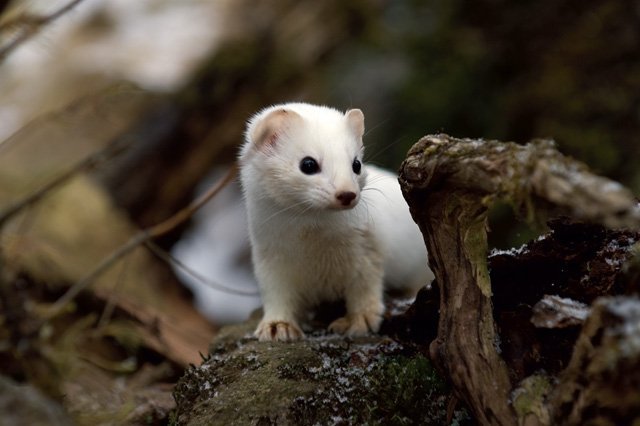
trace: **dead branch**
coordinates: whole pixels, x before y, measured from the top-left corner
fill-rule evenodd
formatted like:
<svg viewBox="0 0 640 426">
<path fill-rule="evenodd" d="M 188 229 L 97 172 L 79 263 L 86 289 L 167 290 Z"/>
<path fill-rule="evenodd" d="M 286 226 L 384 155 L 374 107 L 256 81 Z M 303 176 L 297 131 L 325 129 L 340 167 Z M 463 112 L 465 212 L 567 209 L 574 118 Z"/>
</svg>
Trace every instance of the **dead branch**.
<svg viewBox="0 0 640 426">
<path fill-rule="evenodd" d="M 231 294 L 247 296 L 259 296 L 259 291 L 249 291 L 241 290 L 223 285 L 218 282 L 214 282 L 196 271 L 151 241 L 146 241 L 144 244 L 154 255 L 168 264 L 173 265 L 200 282 L 212 288 L 220 290 Z"/>
<path fill-rule="evenodd" d="M 237 165 L 235 162 L 224 177 L 223 177 L 204 193 L 186 207 L 164 221 L 154 226 L 140 231 L 106 258 L 82 279 L 77 282 L 71 287 L 49 308 L 49 316 L 52 317 L 56 315 L 82 291 L 92 284 L 95 280 L 98 277 L 112 266 L 119 260 L 141 245 L 166 234 L 185 222 L 198 210 L 216 195 L 229 183 L 237 176 Z"/>
<path fill-rule="evenodd" d="M 549 410 L 554 424 L 582 425 L 587 424 L 631 424 L 640 420 L 640 299 L 634 297 L 602 297 L 593 304 L 592 313 L 587 320 L 579 337 L 570 363 L 560 378 L 560 382 L 549 397 Z"/>
<path fill-rule="evenodd" d="M 593 174 L 582 164 L 561 155 L 550 141 L 535 141 L 525 146 L 495 141 L 456 139 L 445 135 L 425 136 L 410 151 L 401 169 L 400 181 L 413 216 L 423 233 L 429 254 L 429 262 L 440 288 L 440 315 L 437 338 L 432 343 L 430 349 L 434 361 L 450 378 L 459 394 L 466 400 L 480 424 L 510 425 L 518 423 L 517 415 L 509 402 L 512 389 L 506 364 L 498 353 L 499 341 L 495 328 L 491 298 L 492 291 L 487 264 L 487 209 L 497 200 L 507 201 L 528 219 L 547 213 L 561 213 L 581 220 L 600 223 L 610 227 L 640 228 L 640 210 L 631 193 L 619 184 Z"/>
<path fill-rule="evenodd" d="M 103 148 L 89 155 L 71 167 L 21 199 L 17 200 L 0 212 L 0 231 L 8 221 L 25 208 L 36 203 L 52 191 L 61 186 L 80 173 L 87 172 L 93 170 L 103 163 L 112 159 L 123 152 L 135 142 L 135 138 L 131 137 L 122 137 Z"/>
<path fill-rule="evenodd" d="M 45 15 L 38 15 L 24 14 L 3 24 L 0 28 L 0 34 L 4 32 L 12 32 L 14 33 L 10 40 L 4 45 L 0 47 L 0 64 L 6 59 L 11 52 L 38 33 L 48 25 L 62 16 L 82 2 L 84 0 L 72 0 L 52 13 Z"/>
</svg>

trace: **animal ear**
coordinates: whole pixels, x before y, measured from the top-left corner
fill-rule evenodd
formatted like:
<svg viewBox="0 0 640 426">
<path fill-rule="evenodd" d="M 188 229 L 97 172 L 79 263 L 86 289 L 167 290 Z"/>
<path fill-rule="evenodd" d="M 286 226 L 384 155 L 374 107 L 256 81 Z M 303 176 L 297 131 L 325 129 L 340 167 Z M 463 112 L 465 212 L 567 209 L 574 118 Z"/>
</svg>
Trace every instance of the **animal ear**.
<svg viewBox="0 0 640 426">
<path fill-rule="evenodd" d="M 345 117 L 346 117 L 349 124 L 350 128 L 357 138 L 361 138 L 364 133 L 364 116 L 363 112 L 359 109 L 350 109 L 345 113 Z"/>
<path fill-rule="evenodd" d="M 285 131 L 300 121 L 302 117 L 294 111 L 282 108 L 278 108 L 270 112 L 265 116 L 259 119 L 254 125 L 249 128 L 249 135 L 250 140 L 255 147 L 263 150 L 276 145 L 277 141 Z"/>
</svg>

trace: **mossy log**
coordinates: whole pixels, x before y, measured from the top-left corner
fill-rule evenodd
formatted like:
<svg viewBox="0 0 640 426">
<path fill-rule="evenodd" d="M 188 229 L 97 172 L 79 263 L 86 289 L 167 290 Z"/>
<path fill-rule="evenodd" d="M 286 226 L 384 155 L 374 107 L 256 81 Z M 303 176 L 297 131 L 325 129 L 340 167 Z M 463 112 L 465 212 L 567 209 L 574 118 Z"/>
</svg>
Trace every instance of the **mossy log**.
<svg viewBox="0 0 640 426">
<path fill-rule="evenodd" d="M 500 341 L 494 321 L 491 282 L 487 265 L 487 211 L 496 200 L 506 201 L 528 219 L 549 214 L 562 214 L 584 221 L 604 224 L 609 227 L 640 228 L 640 210 L 631 193 L 617 183 L 590 173 L 584 165 L 560 154 L 551 141 L 539 140 L 526 145 L 493 141 L 458 139 L 443 135 L 423 137 L 410 151 L 401 168 L 400 181 L 414 218 L 421 228 L 429 254 L 429 262 L 440 288 L 440 314 L 437 338 L 431 343 L 430 350 L 433 360 L 451 380 L 457 392 L 468 404 L 480 424 L 508 425 L 532 421 L 536 424 L 548 424 L 550 419 L 572 422 L 565 413 L 571 413 L 571 419 L 581 419 L 584 410 L 604 406 L 601 399 L 593 398 L 593 404 L 582 405 L 575 401 L 564 401 L 571 406 L 542 404 L 542 409 L 535 411 L 516 411 L 510 402 L 514 385 L 511 381 L 507 365 L 499 353 Z M 593 365 L 594 347 L 609 344 L 601 339 L 588 350 L 585 345 L 577 345 L 572 359 L 589 358 L 592 363 L 583 363 L 576 367 L 585 375 L 586 364 Z M 566 374 L 553 392 L 566 396 L 562 389 L 570 389 L 580 373 Z M 636 375 L 638 358 L 635 354 L 629 371 L 629 363 L 617 363 L 627 374 Z M 632 415 L 638 404 L 637 400 L 620 409 L 617 414 Z M 623 356 L 615 347 L 603 346 L 602 351 Z M 579 341 L 592 333 L 593 326 L 585 326 Z M 640 306 L 638 300 L 630 297 L 627 301 L 633 306 Z M 585 395 L 595 390 L 586 386 Z"/>
<path fill-rule="evenodd" d="M 371 336 L 349 339 L 319 331 L 298 342 L 259 342 L 250 335 L 258 320 L 257 316 L 244 324 L 223 328 L 211 346 L 210 353 L 200 366 L 190 367 L 177 384 L 174 393 L 177 405 L 175 420 L 178 425 L 238 425 L 257 424 L 300 425 L 323 424 L 407 424 L 438 425 L 451 423 L 470 424 L 465 408 L 453 409 L 448 387 L 441 379 L 419 346 L 401 343 L 384 336 Z"/>
<path fill-rule="evenodd" d="M 637 424 L 640 420 L 640 302 L 639 298 L 623 297 L 599 298 L 593 305 L 591 314 L 585 323 L 581 334 L 577 341 L 573 356 L 558 385 L 548 397 L 550 414 L 553 424 L 569 424 L 573 425 L 594 424 Z"/>
</svg>

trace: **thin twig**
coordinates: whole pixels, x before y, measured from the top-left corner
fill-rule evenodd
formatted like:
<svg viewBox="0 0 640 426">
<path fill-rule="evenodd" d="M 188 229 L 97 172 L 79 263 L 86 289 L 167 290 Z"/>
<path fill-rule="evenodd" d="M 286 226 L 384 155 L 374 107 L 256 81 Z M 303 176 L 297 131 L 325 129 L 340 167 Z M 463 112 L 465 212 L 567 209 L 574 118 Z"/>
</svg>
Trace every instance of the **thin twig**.
<svg viewBox="0 0 640 426">
<path fill-rule="evenodd" d="M 165 262 L 176 266 L 190 276 L 212 288 L 231 294 L 246 296 L 256 296 L 260 293 L 256 291 L 248 291 L 231 288 L 216 282 L 211 281 L 173 256 L 151 241 L 148 241 L 144 243 L 150 251 Z"/>
<path fill-rule="evenodd" d="M 25 42 L 36 34 L 45 26 L 56 20 L 83 1 L 84 0 L 72 0 L 64 6 L 53 12 L 47 15 L 41 16 L 37 16 L 25 15 L 2 26 L 2 30 L 12 26 L 22 26 L 21 31 L 9 42 L 0 48 L 0 64 L 4 61 L 8 55 L 20 45 Z"/>
<path fill-rule="evenodd" d="M 116 306 L 115 299 L 116 290 L 121 284 L 124 280 L 125 275 L 127 271 L 128 262 L 126 257 L 122 263 L 122 266 L 117 278 L 107 298 L 106 303 L 99 320 L 97 328 L 99 329 L 107 326 L 110 321 Z"/>
<path fill-rule="evenodd" d="M 125 137 L 109 145 L 100 151 L 90 154 L 70 168 L 23 198 L 10 205 L 0 213 L 0 229 L 16 214 L 26 207 L 36 203 L 52 190 L 60 186 L 81 172 L 89 171 L 95 168 L 102 163 L 114 157 L 124 151 L 133 141 L 133 139 Z"/>
<path fill-rule="evenodd" d="M 164 235 L 177 227 L 186 221 L 199 209 L 222 190 L 225 186 L 233 180 L 237 174 L 237 165 L 235 162 L 226 175 L 213 186 L 189 205 L 162 222 L 149 228 L 140 231 L 101 262 L 88 274 L 77 282 L 50 307 L 49 314 L 54 317 L 65 305 L 71 301 L 82 291 L 94 282 L 93 281 L 108 269 L 116 262 L 139 246 L 153 239 Z"/>
</svg>

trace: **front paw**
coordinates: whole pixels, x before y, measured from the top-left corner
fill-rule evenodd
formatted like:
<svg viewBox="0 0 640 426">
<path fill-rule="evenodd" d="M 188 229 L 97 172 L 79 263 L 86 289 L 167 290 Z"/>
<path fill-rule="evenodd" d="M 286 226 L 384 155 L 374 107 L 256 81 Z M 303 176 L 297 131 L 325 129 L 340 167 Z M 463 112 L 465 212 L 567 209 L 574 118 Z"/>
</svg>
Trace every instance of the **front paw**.
<svg viewBox="0 0 640 426">
<path fill-rule="evenodd" d="M 376 312 L 370 312 L 351 315 L 349 314 L 334 321 L 329 325 L 328 330 L 335 333 L 346 335 L 351 337 L 364 335 L 370 332 L 376 332 L 379 330 L 382 319 L 381 315 Z"/>
<path fill-rule="evenodd" d="M 300 339 L 304 337 L 304 333 L 295 322 L 266 320 L 263 319 L 258 326 L 254 334 L 258 339 L 260 341 L 292 341 Z"/>
</svg>

